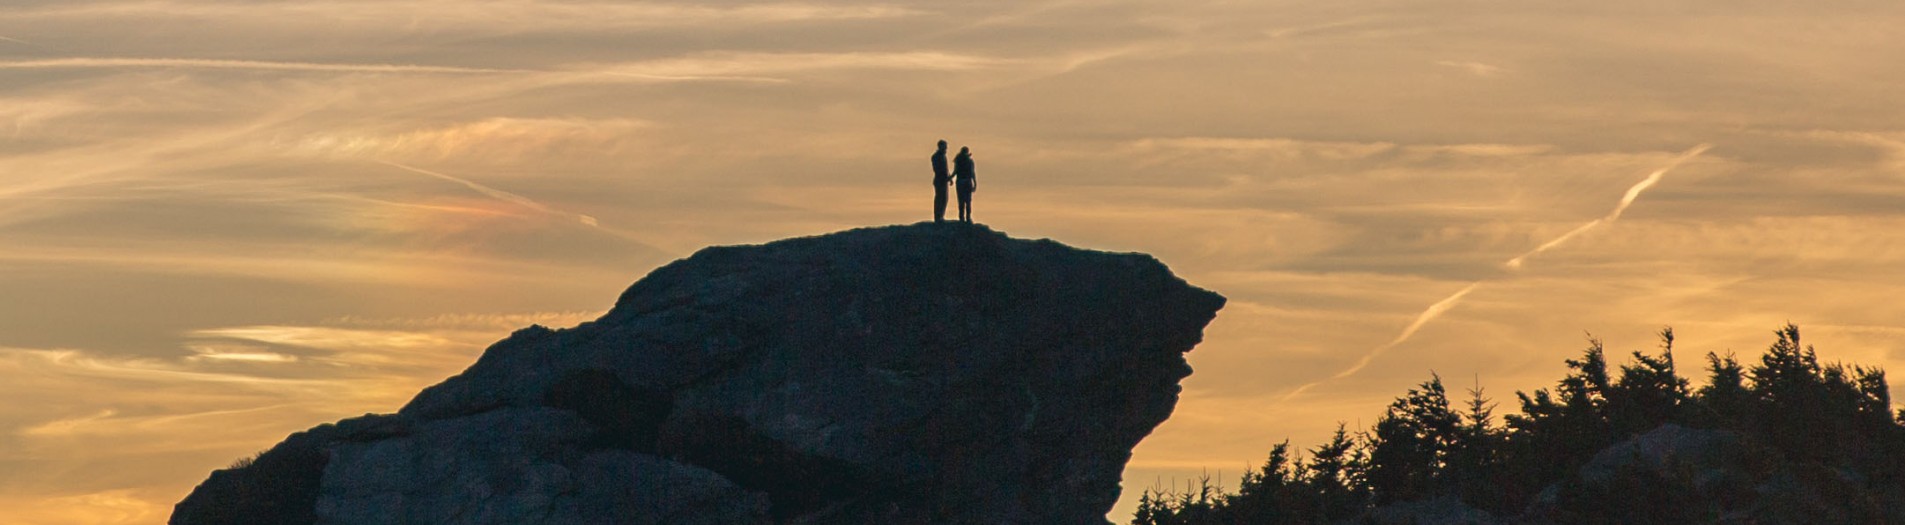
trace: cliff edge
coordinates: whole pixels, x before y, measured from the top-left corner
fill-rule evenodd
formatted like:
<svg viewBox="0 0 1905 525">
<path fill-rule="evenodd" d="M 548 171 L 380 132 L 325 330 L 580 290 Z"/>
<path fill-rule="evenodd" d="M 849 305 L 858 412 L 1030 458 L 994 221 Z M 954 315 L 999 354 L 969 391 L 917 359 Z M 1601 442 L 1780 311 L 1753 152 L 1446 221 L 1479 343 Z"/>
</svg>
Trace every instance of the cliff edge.
<svg viewBox="0 0 1905 525">
<path fill-rule="evenodd" d="M 465 372 L 424 390 L 396 414 L 366 415 L 296 433 L 244 466 L 216 471 L 175 508 L 171 523 L 1099 523 L 1120 493 L 1119 476 L 1135 445 L 1171 414 L 1189 368 L 1183 358 L 1224 303 L 1222 296 L 1187 284 L 1150 256 L 1080 250 L 1047 240 L 1016 240 L 980 226 L 924 223 L 857 230 L 751 246 L 713 247 L 656 270 L 630 287 L 603 318 L 568 329 L 525 328 L 494 344 Z"/>
</svg>

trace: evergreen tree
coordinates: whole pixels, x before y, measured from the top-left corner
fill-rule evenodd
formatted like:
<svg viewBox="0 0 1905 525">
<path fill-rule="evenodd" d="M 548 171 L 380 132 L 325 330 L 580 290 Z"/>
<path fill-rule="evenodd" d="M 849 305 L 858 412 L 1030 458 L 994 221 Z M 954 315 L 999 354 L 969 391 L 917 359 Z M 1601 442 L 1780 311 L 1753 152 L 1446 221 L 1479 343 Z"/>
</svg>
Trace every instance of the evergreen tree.
<svg viewBox="0 0 1905 525">
<path fill-rule="evenodd" d="M 1377 503 L 1414 500 L 1429 496 L 1442 472 L 1445 460 L 1457 441 L 1461 417 L 1451 409 L 1439 375 L 1432 378 L 1390 405 L 1385 415 L 1378 420 L 1371 434 L 1370 455 L 1367 473 L 1369 486 Z"/>
<path fill-rule="evenodd" d="M 1649 356 L 1637 351 L 1633 352 L 1634 364 L 1622 366 L 1620 378 L 1606 392 L 1608 417 L 1614 436 L 1625 436 L 1642 433 L 1669 422 L 1684 422 L 1681 407 L 1689 398 L 1687 381 L 1676 374 L 1672 350 L 1674 338 L 1672 328 L 1665 328 L 1659 334 L 1662 340 L 1662 354 L 1658 357 Z"/>
<path fill-rule="evenodd" d="M 1812 348 L 1802 346 L 1798 327 L 1790 324 L 1776 331 L 1777 340 L 1762 357 L 1760 363 L 1749 370 L 1755 402 L 1763 417 L 1757 418 L 1757 428 L 1774 448 L 1791 459 L 1807 461 L 1826 461 L 1836 457 L 1842 452 L 1826 415 L 1828 396 L 1824 368 L 1819 364 Z"/>
<path fill-rule="evenodd" d="M 1905 466 L 1905 409 L 1894 413 L 1883 369 L 1819 363 L 1815 350 L 1801 343 L 1798 328 L 1789 324 L 1776 331 L 1776 340 L 1754 366 L 1746 367 L 1731 355 L 1706 354 L 1708 381 L 1696 391 L 1676 373 L 1671 329 L 1661 330 L 1662 350 L 1657 356 L 1638 352 L 1610 378 L 1601 341 L 1591 338 L 1581 358 L 1567 360 L 1568 373 L 1552 388 L 1517 394 L 1522 413 L 1504 415 L 1505 426 L 1494 425 L 1494 407 L 1478 384 L 1460 410 L 1453 409 L 1437 375 L 1391 403 L 1372 428 L 1355 434 L 1340 425 L 1330 441 L 1309 451 L 1308 461 L 1298 459 L 1287 442 L 1274 446 L 1262 467 L 1245 474 L 1236 494 L 1227 493 L 1207 477 L 1178 489 L 1146 491 L 1132 523 L 1144 525 L 1342 523 L 1368 519 L 1375 506 L 1451 495 L 1504 519 L 1575 523 L 1687 522 L 1905 522 Z M 1590 482 L 1581 467 L 1611 445 L 1652 431 L 1664 424 L 1681 424 L 1720 431 L 1695 434 L 1725 445 L 1708 457 L 1668 455 L 1664 467 L 1642 461 L 1620 461 Z M 1778 487 L 1812 503 L 1767 503 L 1763 487 Z M 1543 489 L 1556 491 L 1539 515 L 1520 515 Z"/>
<path fill-rule="evenodd" d="M 1745 374 L 1743 367 L 1730 352 L 1725 358 L 1711 352 L 1706 355 L 1709 373 L 1707 384 L 1699 389 L 1695 397 L 1699 410 L 1698 425 L 1710 428 L 1723 428 L 1740 429 L 1749 427 L 1753 415 L 1752 394 L 1744 384 Z"/>
<path fill-rule="evenodd" d="M 1503 510 L 1509 503 L 1503 488 L 1505 473 L 1503 462 L 1507 435 L 1504 429 L 1495 426 L 1493 412 L 1495 404 L 1485 397 L 1480 385 L 1469 390 L 1469 398 L 1446 462 L 1446 482 L 1463 501 L 1474 507 L 1494 511 Z"/>
<path fill-rule="evenodd" d="M 1289 453 L 1289 443 L 1285 441 L 1273 447 L 1266 462 L 1257 470 L 1245 472 L 1236 494 L 1223 498 L 1223 508 L 1219 513 L 1224 523 L 1280 524 L 1287 523 L 1300 523 L 1303 507 L 1313 492 L 1302 486 L 1304 474 L 1300 463 L 1293 461 Z"/>
<path fill-rule="evenodd" d="M 1305 469 L 1304 486 L 1314 497 L 1307 502 L 1307 508 L 1301 515 L 1310 523 L 1342 520 L 1353 516 L 1367 505 L 1369 496 L 1364 475 L 1367 461 L 1367 449 L 1349 436 L 1340 422 L 1330 441 L 1311 450 L 1311 459 Z"/>
<path fill-rule="evenodd" d="M 1142 495 L 1133 521 L 1133 525 L 1192 525 L 1218 523 L 1217 517 L 1225 496 L 1222 486 L 1213 484 L 1209 475 L 1193 480 L 1187 480 L 1184 490 L 1178 491 L 1174 488 L 1148 490 Z"/>
<path fill-rule="evenodd" d="M 1517 392 L 1523 413 L 1506 415 L 1504 419 L 1513 437 L 1507 451 L 1511 457 L 1510 476 L 1513 485 L 1534 490 L 1561 479 L 1591 458 L 1594 453 L 1613 442 L 1605 414 L 1609 384 L 1602 341 L 1591 337 L 1581 359 L 1564 361 L 1571 372 L 1557 383 L 1558 399 L 1544 389 L 1537 389 L 1532 396 Z M 1517 502 L 1533 493 L 1522 489 L 1511 494 Z"/>
</svg>

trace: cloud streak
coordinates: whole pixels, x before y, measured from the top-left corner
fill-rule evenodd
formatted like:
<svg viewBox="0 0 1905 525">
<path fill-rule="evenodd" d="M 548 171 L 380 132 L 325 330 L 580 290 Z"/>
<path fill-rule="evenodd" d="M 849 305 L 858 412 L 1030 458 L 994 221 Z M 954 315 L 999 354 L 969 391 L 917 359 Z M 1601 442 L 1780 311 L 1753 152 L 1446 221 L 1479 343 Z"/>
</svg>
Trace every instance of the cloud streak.
<svg viewBox="0 0 1905 525">
<path fill-rule="evenodd" d="M 126 58 L 104 57 L 76 57 L 52 59 L 0 61 L 0 69 L 92 69 L 159 68 L 215 69 L 371 73 L 486 74 L 523 73 L 529 70 L 502 69 L 406 64 L 359 64 L 187 58 Z"/>
<path fill-rule="evenodd" d="M 1711 144 L 1701 144 L 1684 152 L 1628 189 L 1613 209 L 1606 216 L 1592 220 L 1521 255 L 1507 261 L 1503 264 L 1511 269 L 1519 269 L 1527 259 L 1557 247 L 1583 233 L 1596 227 L 1614 222 L 1648 189 L 1657 184 L 1668 172 L 1711 148 Z M 1363 355 L 1345 369 L 1324 379 L 1304 384 L 1279 398 L 1279 403 L 1289 401 L 1325 382 L 1349 377 L 1361 371 L 1382 354 L 1407 341 L 1425 325 L 1460 304 L 1461 300 L 1487 281 L 1479 280 L 1472 282 L 1424 310 L 1392 340 Z"/>
<path fill-rule="evenodd" d="M 880 20 L 924 14 L 917 9 L 888 5 L 829 5 L 810 3 L 766 3 L 732 6 L 708 6 L 685 3 L 578 1 L 495 0 L 477 3 L 424 0 L 399 2 L 369 1 L 274 3 L 167 1 L 63 3 L 40 8 L 14 11 L 10 16 L 39 21 L 118 19 L 152 21 L 185 20 L 214 20 L 237 24 L 300 27 L 313 31 L 406 31 L 456 29 L 467 32 L 517 33 L 524 31 L 569 31 L 616 30 L 721 25 L 789 23 L 828 20 Z"/>
<path fill-rule="evenodd" d="M 648 250 L 661 251 L 644 236 L 618 228 L 603 225 L 595 216 L 557 209 L 521 195 L 497 189 L 462 178 L 438 172 L 387 161 L 377 161 L 381 164 L 459 184 L 493 199 L 517 205 L 536 212 L 551 216 L 564 218 L 591 229 L 607 234 Z"/>
<path fill-rule="evenodd" d="M 1527 252 L 1508 260 L 1504 264 L 1508 269 L 1520 269 L 1526 260 L 1560 246 L 1579 235 L 1600 226 L 1614 222 L 1636 201 L 1641 194 L 1655 185 L 1670 171 L 1711 148 L 1711 144 L 1701 144 L 1684 152 L 1666 165 L 1652 172 L 1645 178 L 1628 189 L 1614 208 L 1605 216 L 1588 222 Z"/>
<path fill-rule="evenodd" d="M 1481 280 L 1469 284 L 1443 299 L 1431 305 L 1422 312 L 1391 341 L 1365 354 L 1349 367 L 1325 379 L 1304 384 L 1281 397 L 1279 402 L 1288 401 L 1327 381 L 1346 378 L 1361 371 L 1382 354 L 1406 341 L 1427 323 L 1439 317 L 1455 306 L 1468 294 L 1481 285 Z"/>
<path fill-rule="evenodd" d="M 654 81 L 729 81 L 781 83 L 787 79 L 770 76 L 824 71 L 871 70 L 965 71 L 1008 64 L 1013 62 L 978 55 L 932 51 L 907 51 L 903 52 L 778 53 L 744 52 L 709 53 L 625 63 L 608 64 L 582 69 L 583 76 L 564 80 L 584 81 L 600 78 L 625 78 Z"/>
<path fill-rule="evenodd" d="M 1458 61 L 1446 60 L 1434 62 L 1436 65 L 1461 69 L 1473 75 L 1480 77 L 1492 77 L 1504 71 L 1502 67 L 1480 62 L 1472 61 Z"/>
<path fill-rule="evenodd" d="M 96 523 L 150 523 L 163 520 L 172 505 L 210 470 L 274 443 L 288 433 L 320 423 L 370 411 L 389 412 L 419 389 L 466 366 L 478 350 L 517 327 L 495 326 L 501 320 L 567 323 L 579 314 L 468 314 L 421 320 L 426 326 L 405 330 L 364 330 L 321 326 L 257 325 L 195 330 L 182 334 L 192 355 L 165 357 L 128 356 L 85 350 L 0 347 L 0 396 L 37 402 L 12 404 L 0 411 L 0 462 L 12 465 L 58 465 L 54 468 L 5 469 L 0 479 L 0 522 L 30 524 Z M 256 355 L 207 353 L 197 342 L 284 350 L 309 359 L 261 359 Z"/>
<path fill-rule="evenodd" d="M 22 70 L 39 69 L 101 69 L 168 68 L 362 73 L 477 74 L 509 74 L 546 73 L 571 77 L 575 73 L 628 77 L 650 80 L 696 80 L 781 81 L 777 79 L 748 75 L 844 69 L 933 70 L 944 71 L 968 70 L 1004 63 L 999 60 L 973 55 L 927 51 L 910 52 L 786 53 L 719 53 L 594 66 L 568 70 L 548 70 L 378 63 L 337 63 L 231 59 L 175 58 L 74 57 L 47 59 L 0 61 L 0 69 Z"/>
<path fill-rule="evenodd" d="M 600 224 L 593 216 L 557 210 L 527 197 L 480 184 L 470 180 L 438 172 L 387 161 L 379 161 L 380 164 L 419 174 L 424 175 L 459 184 L 479 193 L 497 200 L 514 204 L 544 214 L 570 218 L 583 225 L 600 228 Z"/>
</svg>

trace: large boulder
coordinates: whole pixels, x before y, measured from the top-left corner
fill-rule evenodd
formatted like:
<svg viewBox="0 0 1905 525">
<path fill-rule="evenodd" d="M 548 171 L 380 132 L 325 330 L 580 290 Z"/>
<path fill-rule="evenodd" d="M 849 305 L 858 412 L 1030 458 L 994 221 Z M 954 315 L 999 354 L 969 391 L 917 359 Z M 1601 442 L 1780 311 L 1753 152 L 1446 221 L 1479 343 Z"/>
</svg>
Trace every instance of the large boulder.
<svg viewBox="0 0 1905 525">
<path fill-rule="evenodd" d="M 925 224 L 856 230 L 755 246 L 713 247 L 656 270 L 629 288 L 603 318 L 568 329 L 526 328 L 497 343 L 464 373 L 425 390 L 396 414 L 355 418 L 294 435 L 246 467 L 218 471 L 176 507 L 171 523 L 1101 523 L 1120 493 L 1119 476 L 1135 445 L 1170 414 L 1189 368 L 1184 359 L 1225 299 L 1181 281 L 1151 256 L 1079 250 L 1050 241 L 1015 240 L 977 225 Z"/>
</svg>

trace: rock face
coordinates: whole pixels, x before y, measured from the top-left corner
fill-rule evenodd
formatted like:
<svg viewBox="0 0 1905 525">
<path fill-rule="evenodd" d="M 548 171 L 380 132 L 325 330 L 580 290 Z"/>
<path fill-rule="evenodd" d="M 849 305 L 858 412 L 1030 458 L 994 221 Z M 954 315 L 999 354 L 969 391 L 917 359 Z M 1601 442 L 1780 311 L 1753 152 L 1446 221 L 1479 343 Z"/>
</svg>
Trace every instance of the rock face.
<svg viewBox="0 0 1905 525">
<path fill-rule="evenodd" d="M 603 318 L 567 330 L 528 327 L 495 344 L 469 370 L 425 390 L 396 414 L 364 416 L 294 434 L 246 467 L 217 471 L 176 507 L 171 523 L 1101 523 L 1120 493 L 1119 475 L 1134 446 L 1172 412 L 1188 367 L 1184 359 L 1225 299 L 1185 283 L 1148 255 L 1084 251 L 1049 241 L 1016 240 L 976 225 L 926 224 L 858 230 L 751 246 L 710 248 L 659 269 L 629 288 Z"/>
<path fill-rule="evenodd" d="M 1781 461 L 1776 451 L 1757 446 L 1739 434 L 1727 430 L 1697 429 L 1668 424 L 1602 449 L 1571 478 L 1546 488 L 1516 522 L 1531 524 L 1576 523 L 1595 520 L 1622 523 L 1905 523 L 1905 495 L 1876 487 L 1868 479 L 1851 470 L 1807 462 Z"/>
</svg>

